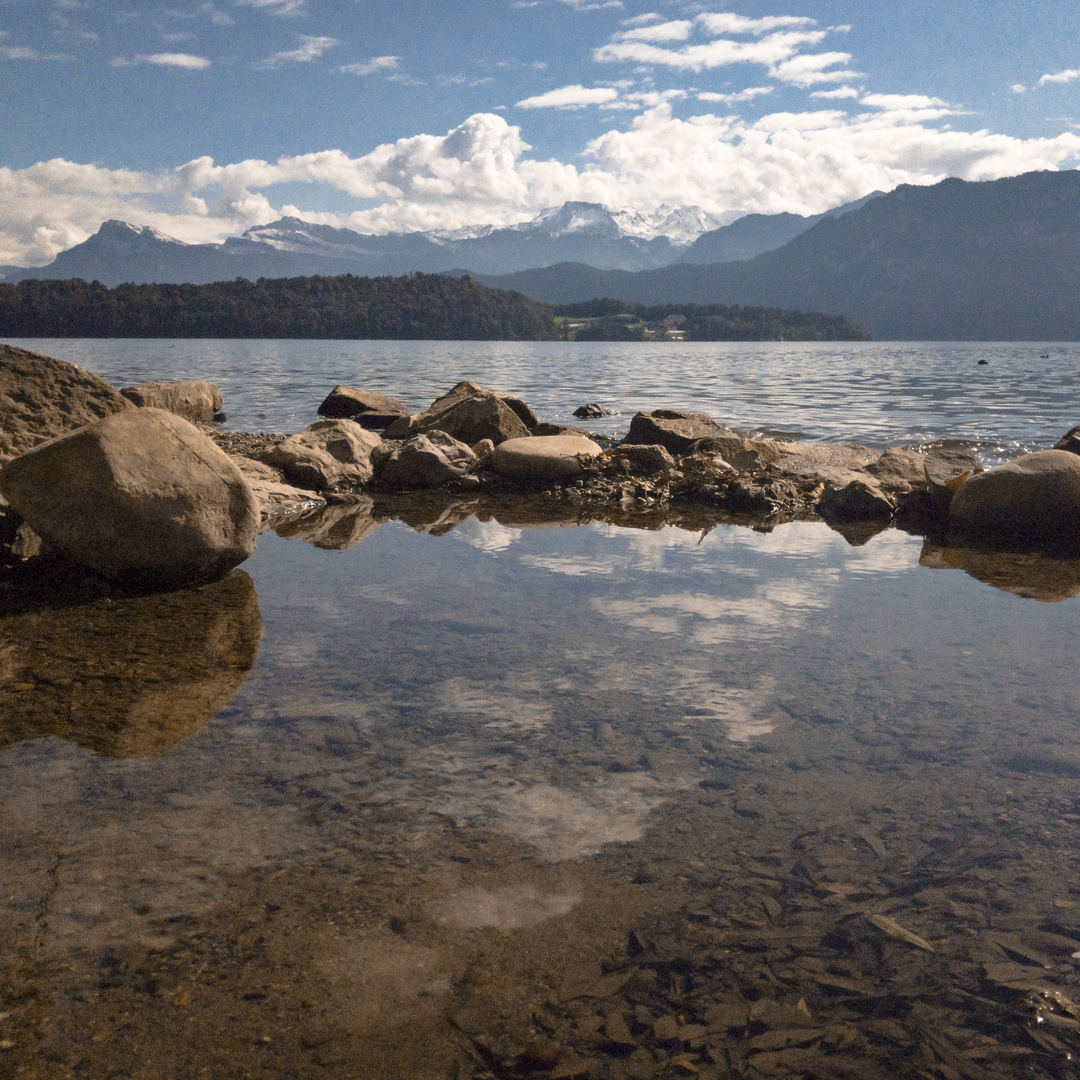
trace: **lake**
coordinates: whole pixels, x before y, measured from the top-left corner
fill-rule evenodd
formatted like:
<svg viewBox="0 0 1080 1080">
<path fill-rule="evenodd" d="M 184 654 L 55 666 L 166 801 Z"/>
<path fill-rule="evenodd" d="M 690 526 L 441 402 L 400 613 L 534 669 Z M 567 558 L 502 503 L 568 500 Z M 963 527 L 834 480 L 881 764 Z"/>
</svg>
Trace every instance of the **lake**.
<svg viewBox="0 0 1080 1080">
<path fill-rule="evenodd" d="M 770 528 L 566 518 L 536 502 L 405 501 L 393 513 L 347 507 L 261 537 L 256 555 L 222 583 L 162 596 L 7 607 L 0 622 L 0 1063 L 13 1076 L 469 1078 L 492 1077 L 1059 1077 L 1075 1075 L 1080 1043 L 1080 683 L 1075 672 L 1080 562 L 941 549 L 891 528 L 855 546 L 817 520 Z M 81 364 L 120 385 L 153 377 L 208 377 L 222 385 L 230 428 L 298 431 L 336 381 L 395 394 L 418 408 L 463 377 L 524 397 L 543 419 L 563 421 L 587 399 L 620 411 L 601 432 L 620 433 L 638 408 L 694 408 L 735 427 L 883 446 L 961 439 L 990 461 L 1054 442 L 1072 423 L 1080 345 L 583 345 L 510 343 L 15 341 Z"/>
</svg>

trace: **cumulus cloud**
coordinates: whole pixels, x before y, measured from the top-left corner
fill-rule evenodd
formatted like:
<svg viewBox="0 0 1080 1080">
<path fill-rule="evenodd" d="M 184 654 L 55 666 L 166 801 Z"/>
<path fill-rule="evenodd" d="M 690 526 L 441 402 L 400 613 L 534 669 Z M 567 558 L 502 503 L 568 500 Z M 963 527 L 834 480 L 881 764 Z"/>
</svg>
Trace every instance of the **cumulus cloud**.
<svg viewBox="0 0 1080 1080">
<path fill-rule="evenodd" d="M 337 40 L 333 37 L 300 35 L 301 44 L 297 49 L 279 52 L 261 62 L 258 66 L 265 68 L 275 67 L 284 63 L 302 63 L 314 61 L 323 55 L 327 51 L 337 45 Z"/>
<path fill-rule="evenodd" d="M 368 61 L 358 62 L 340 66 L 337 70 L 341 72 L 361 76 L 369 75 L 381 71 L 390 71 L 398 68 L 401 58 L 397 56 L 387 55 L 372 58 Z"/>
<path fill-rule="evenodd" d="M 617 33 L 612 40 L 621 41 L 683 41 L 688 39 L 694 27 L 694 22 L 687 20 L 675 20 L 647 25 L 640 25 L 635 28 Z"/>
<path fill-rule="evenodd" d="M 1080 78 L 1080 69 L 1067 69 L 1056 73 L 1042 75 L 1039 80 L 1039 85 L 1067 83 Z"/>
<path fill-rule="evenodd" d="M 699 21 L 710 31 L 716 34 L 748 34 L 759 35 L 781 29 L 795 27 L 807 27 L 815 24 L 816 20 L 807 17 L 787 16 L 775 16 L 760 18 L 751 18 L 732 13 L 707 13 L 699 16 Z"/>
<path fill-rule="evenodd" d="M 735 115 L 702 114 L 683 119 L 673 116 L 666 91 L 624 130 L 610 130 L 586 145 L 582 166 L 532 157 L 520 129 L 494 113 L 478 113 L 443 135 L 420 134 L 378 146 L 364 156 L 352 157 L 339 150 L 219 165 L 207 156 L 159 173 L 114 170 L 57 159 L 19 170 L 0 169 L 0 262 L 39 265 L 95 232 L 103 219 L 118 218 L 154 227 L 188 242 L 215 241 L 286 214 L 374 233 L 513 223 L 572 199 L 647 210 L 660 205 L 699 206 L 709 214 L 796 212 L 807 215 L 901 183 L 931 184 L 949 175 L 979 181 L 1035 170 L 1075 166 L 1080 159 L 1080 135 L 1067 132 L 1053 138 L 1023 139 L 984 131 L 958 132 L 924 117 L 946 107 L 919 95 L 879 95 L 852 113 L 836 110 L 770 113 L 751 123 Z M 276 184 L 324 185 L 354 199 L 375 202 L 350 214 L 312 214 L 270 201 Z"/>
<path fill-rule="evenodd" d="M 843 86 L 830 90 L 821 90 L 810 92 L 810 98 L 831 99 L 859 98 L 859 91 L 852 87 L 848 86 Z"/>
<path fill-rule="evenodd" d="M 524 109 L 552 108 L 565 109 L 574 109 L 594 104 L 614 101 L 618 96 L 618 91 L 612 87 L 587 88 L 576 84 L 552 90 L 545 93 L 518 101 L 516 107 Z"/>
</svg>

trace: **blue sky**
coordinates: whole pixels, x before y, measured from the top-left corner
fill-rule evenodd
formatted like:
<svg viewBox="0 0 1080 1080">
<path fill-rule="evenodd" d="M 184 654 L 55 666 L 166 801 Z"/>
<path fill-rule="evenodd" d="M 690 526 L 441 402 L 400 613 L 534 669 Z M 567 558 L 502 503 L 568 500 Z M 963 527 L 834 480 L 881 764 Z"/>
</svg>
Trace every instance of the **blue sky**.
<svg viewBox="0 0 1080 1080">
<path fill-rule="evenodd" d="M 615 0 L 186 0 L 153 5 L 110 0 L 0 0 L 0 262 L 39 264 L 89 235 L 108 216 L 151 225 L 188 241 L 215 240 L 291 212 L 313 220 L 375 232 L 514 222 L 571 198 L 648 211 L 662 204 L 701 207 L 718 222 L 746 212 L 814 212 L 902 182 L 931 183 L 949 174 L 976 180 L 1080 164 L 1080 5 L 1063 1 L 811 2 L 788 4 Z"/>
</svg>

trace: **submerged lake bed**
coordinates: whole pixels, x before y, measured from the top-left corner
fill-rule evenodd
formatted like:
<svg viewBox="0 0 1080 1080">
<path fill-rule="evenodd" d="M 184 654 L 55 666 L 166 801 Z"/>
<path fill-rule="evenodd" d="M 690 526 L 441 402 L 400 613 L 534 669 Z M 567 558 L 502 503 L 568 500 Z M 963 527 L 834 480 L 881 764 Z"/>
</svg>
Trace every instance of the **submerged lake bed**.
<svg viewBox="0 0 1080 1080">
<path fill-rule="evenodd" d="M 465 501 L 269 532 L 250 561 L 223 582 L 182 593 L 12 608 L 0 618 L 0 903 L 8 929 L 0 955 L 0 1066 L 15 1076 L 673 1077 L 678 1076 L 1068 1076 L 1080 1048 L 1079 685 L 1073 664 L 1080 568 L 1073 560 L 963 554 L 889 528 L 855 545 L 818 520 L 771 527 L 556 517 L 540 508 Z M 461 377 L 519 394 L 545 419 L 560 421 L 587 399 L 620 409 L 611 432 L 637 408 L 693 408 L 734 426 L 885 445 L 964 439 L 989 462 L 1055 441 L 1071 424 L 1080 349 L 1073 345 L 679 347 L 674 350 L 456 343 L 177 342 L 182 364 L 166 365 L 168 342 L 17 343 L 72 360 L 119 385 L 145 378 L 201 376 L 222 384 L 231 427 L 297 431 L 336 381 L 397 394 L 420 406 Z"/>
</svg>

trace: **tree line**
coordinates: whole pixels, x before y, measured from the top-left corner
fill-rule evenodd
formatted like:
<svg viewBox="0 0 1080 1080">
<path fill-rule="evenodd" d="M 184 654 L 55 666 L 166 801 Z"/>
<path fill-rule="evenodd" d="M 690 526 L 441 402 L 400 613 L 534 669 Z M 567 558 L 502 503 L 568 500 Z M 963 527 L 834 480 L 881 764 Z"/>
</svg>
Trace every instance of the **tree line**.
<svg viewBox="0 0 1080 1080">
<path fill-rule="evenodd" d="M 400 277 L 318 276 L 219 282 L 208 284 L 122 284 L 113 288 L 80 279 L 23 281 L 0 286 L 0 337 L 20 337 L 408 339 L 465 340 L 549 340 L 558 337 L 550 309 L 515 292 L 492 289 L 471 279 L 417 273 Z"/>
</svg>

